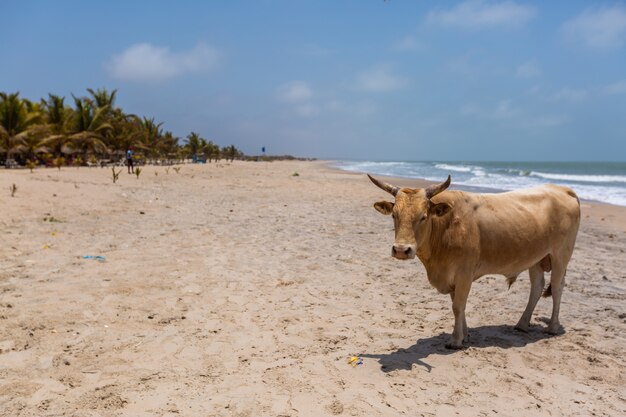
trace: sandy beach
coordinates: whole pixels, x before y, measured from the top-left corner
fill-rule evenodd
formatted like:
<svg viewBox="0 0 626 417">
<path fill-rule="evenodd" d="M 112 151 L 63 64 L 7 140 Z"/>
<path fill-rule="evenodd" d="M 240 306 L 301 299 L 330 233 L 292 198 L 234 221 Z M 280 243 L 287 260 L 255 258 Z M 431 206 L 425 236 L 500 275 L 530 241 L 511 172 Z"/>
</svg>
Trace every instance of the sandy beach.
<svg viewBox="0 0 626 417">
<path fill-rule="evenodd" d="M 526 304 L 530 286 L 527 272 L 509 289 L 502 276 L 484 277 L 473 285 L 466 312 L 472 341 L 465 351 L 445 350 L 454 323 L 449 297 L 432 289 L 418 260 L 403 262 L 391 259 L 392 221 L 373 210 L 372 203 L 389 197 L 363 175 L 333 170 L 321 162 L 237 162 L 225 164 L 182 165 L 180 171 L 147 165 L 138 179 L 123 172 L 113 185 L 110 168 L 76 168 L 0 171 L 0 416 L 448 416 L 626 416 L 626 207 L 584 203 L 581 230 L 567 275 L 561 310 L 564 333 L 553 337 L 543 331 L 553 303 L 548 299 L 539 300 L 528 335 L 513 330 Z M 353 367 L 347 363 L 350 356 L 362 357 L 362 364 Z M 13 183 L 18 187 L 13 198 L 9 189 Z M 403 184 L 417 186 L 420 182 L 403 180 Z"/>
</svg>

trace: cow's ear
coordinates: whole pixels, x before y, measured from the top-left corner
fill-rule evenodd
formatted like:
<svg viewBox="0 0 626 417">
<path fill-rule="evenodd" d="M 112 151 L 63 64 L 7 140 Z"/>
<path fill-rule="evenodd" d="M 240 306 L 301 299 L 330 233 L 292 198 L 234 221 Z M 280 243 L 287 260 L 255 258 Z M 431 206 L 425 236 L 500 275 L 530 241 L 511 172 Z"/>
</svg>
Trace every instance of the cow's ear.
<svg viewBox="0 0 626 417">
<path fill-rule="evenodd" d="M 429 212 L 434 215 L 437 216 L 442 216 L 446 214 L 450 211 L 452 207 L 449 204 L 445 203 L 439 203 L 437 204 L 431 203 L 429 208 Z"/>
<path fill-rule="evenodd" d="M 374 204 L 374 208 L 379 212 L 382 214 L 386 215 L 390 215 L 393 211 L 394 203 L 389 202 L 385 201 L 381 201 Z"/>
</svg>

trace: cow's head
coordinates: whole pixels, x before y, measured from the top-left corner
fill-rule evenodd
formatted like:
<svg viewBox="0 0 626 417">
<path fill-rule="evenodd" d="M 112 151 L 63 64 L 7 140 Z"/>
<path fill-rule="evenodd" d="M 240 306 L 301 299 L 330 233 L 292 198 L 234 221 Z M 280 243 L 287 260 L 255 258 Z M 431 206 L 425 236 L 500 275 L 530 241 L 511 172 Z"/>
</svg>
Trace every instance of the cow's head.
<svg viewBox="0 0 626 417">
<path fill-rule="evenodd" d="M 431 199 L 449 187 L 451 179 L 449 175 L 445 182 L 422 189 L 399 188 L 376 179 L 367 174 L 371 181 L 377 186 L 395 197 L 395 202 L 381 201 L 374 204 L 375 209 L 383 214 L 393 216 L 395 232 L 395 241 L 392 247 L 392 256 L 398 259 L 411 259 L 415 257 L 417 251 L 427 239 L 432 227 L 431 216 L 443 216 L 450 210 L 450 206 L 445 203 L 434 204 Z"/>
</svg>

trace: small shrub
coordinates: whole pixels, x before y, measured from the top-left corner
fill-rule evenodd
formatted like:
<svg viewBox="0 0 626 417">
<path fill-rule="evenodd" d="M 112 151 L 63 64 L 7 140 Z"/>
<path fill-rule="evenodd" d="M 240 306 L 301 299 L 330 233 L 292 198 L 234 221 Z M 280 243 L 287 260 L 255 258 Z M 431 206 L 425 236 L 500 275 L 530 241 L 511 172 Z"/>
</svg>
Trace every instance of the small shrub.
<svg viewBox="0 0 626 417">
<path fill-rule="evenodd" d="M 120 170 L 116 172 L 114 167 L 112 167 L 112 180 L 115 185 L 116 182 L 119 178 L 119 176 L 122 171 L 120 168 Z"/>
<path fill-rule="evenodd" d="M 11 192 L 11 197 L 15 197 L 14 196 L 17 190 L 17 187 L 13 182 L 12 186 L 9 187 L 9 189 Z"/>
<path fill-rule="evenodd" d="M 177 174 L 179 174 L 181 167 L 173 167 L 173 168 Z"/>
<path fill-rule="evenodd" d="M 31 170 L 29 171 L 32 173 L 34 168 L 36 167 L 36 163 L 35 162 L 28 159 L 26 163 L 27 168 Z"/>
<path fill-rule="evenodd" d="M 137 178 L 138 179 L 142 171 L 141 168 L 136 168 L 135 170 L 135 174 Z"/>
<path fill-rule="evenodd" d="M 76 167 L 80 167 L 82 165 L 83 161 L 81 157 L 79 156 L 72 161 L 72 165 Z"/>
<path fill-rule="evenodd" d="M 300 175 L 298 172 L 295 172 L 291 175 L 295 177 L 296 177 Z"/>
<path fill-rule="evenodd" d="M 56 167 L 60 170 L 61 168 L 65 163 L 65 158 L 63 157 L 58 157 L 54 159 L 53 164 Z"/>
</svg>

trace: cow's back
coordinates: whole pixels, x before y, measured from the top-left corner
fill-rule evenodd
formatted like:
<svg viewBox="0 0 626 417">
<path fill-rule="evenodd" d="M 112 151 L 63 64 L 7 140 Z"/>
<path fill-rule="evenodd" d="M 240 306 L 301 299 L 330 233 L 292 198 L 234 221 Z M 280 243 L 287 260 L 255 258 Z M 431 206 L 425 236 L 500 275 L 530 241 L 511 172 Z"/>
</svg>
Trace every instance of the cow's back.
<svg viewBox="0 0 626 417">
<path fill-rule="evenodd" d="M 497 194 L 477 194 L 454 191 L 442 193 L 435 202 L 445 201 L 453 204 L 452 217 L 437 225 L 440 243 L 449 241 L 455 237 L 459 245 L 464 245 L 464 255 L 459 254 L 463 259 L 464 267 L 472 268 L 475 279 L 487 273 L 508 275 L 518 273 L 535 264 L 549 254 L 569 258 L 573 250 L 580 219 L 579 201 L 575 193 L 569 188 L 553 185 L 545 185 L 539 187 Z"/>
</svg>

